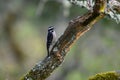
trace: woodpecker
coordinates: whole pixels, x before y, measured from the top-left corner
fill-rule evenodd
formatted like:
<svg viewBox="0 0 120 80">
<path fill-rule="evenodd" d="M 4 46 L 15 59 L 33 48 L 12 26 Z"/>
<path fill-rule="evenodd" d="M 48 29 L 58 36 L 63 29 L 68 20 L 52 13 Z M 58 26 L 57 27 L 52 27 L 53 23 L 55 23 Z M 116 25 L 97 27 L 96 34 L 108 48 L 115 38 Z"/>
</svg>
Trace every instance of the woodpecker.
<svg viewBox="0 0 120 80">
<path fill-rule="evenodd" d="M 53 26 L 50 26 L 48 29 L 47 40 L 46 44 L 48 56 L 50 55 L 50 46 L 54 44 L 56 40 L 56 33 Z"/>
</svg>

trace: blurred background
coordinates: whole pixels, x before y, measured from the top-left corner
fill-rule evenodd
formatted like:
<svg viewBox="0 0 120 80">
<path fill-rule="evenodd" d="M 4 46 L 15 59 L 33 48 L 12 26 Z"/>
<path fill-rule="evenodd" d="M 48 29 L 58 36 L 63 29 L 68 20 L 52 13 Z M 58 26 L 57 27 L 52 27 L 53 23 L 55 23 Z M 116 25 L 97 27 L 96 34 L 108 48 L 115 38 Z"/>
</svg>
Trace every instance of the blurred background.
<svg viewBox="0 0 120 80">
<path fill-rule="evenodd" d="M 70 4 L 67 0 L 0 0 L 0 80 L 17 80 L 28 72 L 35 64 L 36 63 L 45 58 L 47 54 L 46 47 L 46 41 L 47 31 L 48 27 L 52 25 L 55 26 L 55 29 L 58 36 L 56 37 L 59 38 L 61 34 L 62 35 L 68 24 L 70 20 L 78 16 L 80 16 L 87 12 L 87 10 L 78 6 Z M 55 70 L 47 80 L 87 80 L 89 76 L 93 75 L 100 72 L 111 71 L 116 70 L 120 70 L 120 37 L 119 38 L 120 32 L 120 26 L 116 22 L 106 18 L 104 18 L 94 25 L 94 27 L 80 38 L 72 47 L 68 54 L 66 55 L 65 60 L 59 68 Z"/>
</svg>

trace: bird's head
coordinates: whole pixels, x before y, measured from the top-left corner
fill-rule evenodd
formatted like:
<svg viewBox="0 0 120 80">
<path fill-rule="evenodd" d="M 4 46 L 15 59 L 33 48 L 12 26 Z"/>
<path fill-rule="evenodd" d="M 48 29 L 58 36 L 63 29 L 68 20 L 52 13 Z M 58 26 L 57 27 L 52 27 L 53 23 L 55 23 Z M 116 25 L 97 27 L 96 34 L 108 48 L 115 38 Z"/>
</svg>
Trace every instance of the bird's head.
<svg viewBox="0 0 120 80">
<path fill-rule="evenodd" d="M 54 26 L 50 26 L 48 29 L 48 32 L 53 32 L 54 30 Z"/>
</svg>

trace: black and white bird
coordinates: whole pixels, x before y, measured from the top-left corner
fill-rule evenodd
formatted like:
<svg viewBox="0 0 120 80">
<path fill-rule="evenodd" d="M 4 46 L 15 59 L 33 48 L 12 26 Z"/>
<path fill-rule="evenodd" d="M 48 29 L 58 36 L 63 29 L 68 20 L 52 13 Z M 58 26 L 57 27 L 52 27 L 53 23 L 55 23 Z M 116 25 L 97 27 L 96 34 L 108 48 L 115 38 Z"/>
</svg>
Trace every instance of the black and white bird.
<svg viewBox="0 0 120 80">
<path fill-rule="evenodd" d="M 48 29 L 47 40 L 47 44 L 46 42 L 48 56 L 50 55 L 50 49 L 51 45 L 53 45 L 55 43 L 56 39 L 56 33 L 53 26 L 50 26 Z"/>
</svg>

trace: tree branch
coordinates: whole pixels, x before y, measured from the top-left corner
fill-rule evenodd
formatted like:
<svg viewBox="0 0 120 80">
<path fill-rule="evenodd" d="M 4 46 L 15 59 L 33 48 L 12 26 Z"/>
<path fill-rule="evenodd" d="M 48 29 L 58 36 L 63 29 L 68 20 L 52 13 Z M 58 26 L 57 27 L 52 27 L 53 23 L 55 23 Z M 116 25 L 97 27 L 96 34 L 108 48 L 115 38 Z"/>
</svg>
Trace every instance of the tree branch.
<svg viewBox="0 0 120 80">
<path fill-rule="evenodd" d="M 120 5 L 118 6 L 113 6 L 113 8 L 119 15 L 120 13 Z"/>
<path fill-rule="evenodd" d="M 52 72 L 63 62 L 65 56 L 70 49 L 70 48 L 75 41 L 82 35 L 90 29 L 91 29 L 91 28 L 97 21 L 105 16 L 104 12 L 106 4 L 106 0 L 95 0 L 95 4 L 93 8 L 93 11 L 90 11 L 85 14 L 86 15 L 80 16 L 70 21 L 68 26 L 64 33 L 58 40 L 53 47 L 50 53 L 50 56 L 45 58 L 42 62 L 40 62 L 33 67 L 34 68 L 30 70 L 29 73 L 24 76 L 21 80 L 44 80 L 48 77 L 49 77 Z"/>
<path fill-rule="evenodd" d="M 112 5 L 113 11 L 114 9 L 116 13 L 120 14 L 120 1 L 118 0 L 111 0 L 110 5 Z"/>
</svg>

